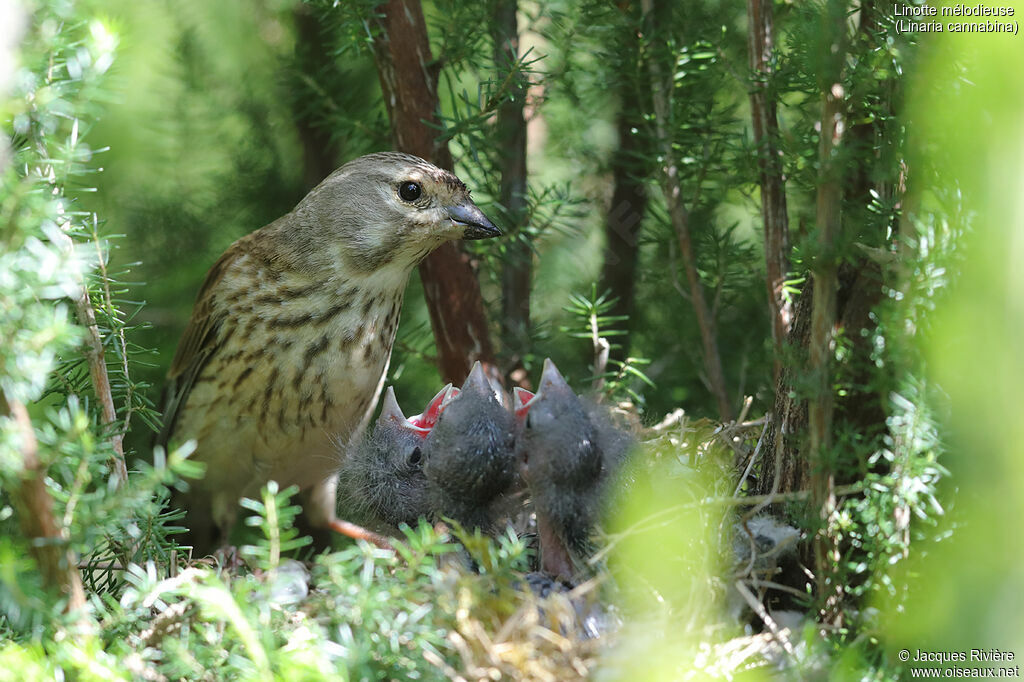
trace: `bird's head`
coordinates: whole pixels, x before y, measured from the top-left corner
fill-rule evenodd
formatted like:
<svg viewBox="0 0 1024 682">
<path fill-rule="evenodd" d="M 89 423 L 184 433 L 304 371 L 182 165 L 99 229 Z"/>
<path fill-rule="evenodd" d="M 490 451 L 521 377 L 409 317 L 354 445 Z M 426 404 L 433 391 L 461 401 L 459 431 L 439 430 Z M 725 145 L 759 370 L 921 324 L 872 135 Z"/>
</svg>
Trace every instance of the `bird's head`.
<svg viewBox="0 0 1024 682">
<path fill-rule="evenodd" d="M 497 400 L 479 362 L 477 362 L 459 392 L 444 406 L 425 443 L 425 473 L 435 492 L 441 512 L 469 525 L 485 525 L 478 521 L 489 505 L 508 491 L 514 482 L 514 432 L 512 416 Z"/>
<path fill-rule="evenodd" d="M 532 486 L 555 484 L 587 486 L 592 484 L 600 473 L 600 454 L 597 448 L 595 431 L 581 400 L 574 392 L 550 359 L 546 359 L 538 389 L 535 394 L 520 390 L 515 391 L 513 410 L 517 420 L 519 435 L 517 446 L 521 476 Z"/>
<path fill-rule="evenodd" d="M 405 417 L 395 397 L 393 388 L 388 387 L 381 414 L 373 430 L 360 446 L 364 448 L 357 460 L 349 463 L 357 470 L 350 472 L 348 486 L 358 488 L 362 504 L 367 507 L 373 516 L 393 526 L 403 523 L 415 524 L 418 517 L 428 515 L 430 511 L 427 484 L 423 469 L 422 443 L 429 429 L 416 425 Z"/>
<path fill-rule="evenodd" d="M 452 173 L 412 155 L 388 152 L 366 155 L 347 163 L 322 182 L 296 207 L 296 214 L 302 224 L 318 232 L 318 237 L 337 247 L 339 256 L 349 267 L 359 271 L 369 272 L 391 265 L 411 267 L 444 242 L 457 239 L 479 239 L 497 236 L 501 233 L 473 202 L 468 187 Z"/>
</svg>

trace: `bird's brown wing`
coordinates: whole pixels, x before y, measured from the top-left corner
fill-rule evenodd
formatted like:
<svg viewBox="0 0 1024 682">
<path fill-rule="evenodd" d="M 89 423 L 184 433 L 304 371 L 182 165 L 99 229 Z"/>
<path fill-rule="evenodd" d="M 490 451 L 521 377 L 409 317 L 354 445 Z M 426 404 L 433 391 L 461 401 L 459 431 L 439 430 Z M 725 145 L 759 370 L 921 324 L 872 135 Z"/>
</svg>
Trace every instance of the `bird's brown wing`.
<svg viewBox="0 0 1024 682">
<path fill-rule="evenodd" d="M 163 425 L 155 443 L 166 447 L 174 431 L 179 414 L 186 404 L 193 385 L 207 363 L 230 334 L 228 308 L 218 298 L 218 286 L 230 266 L 242 253 L 235 244 L 224 253 L 210 269 L 198 294 L 191 317 L 180 341 L 168 373 L 168 380 L 164 393 Z"/>
</svg>

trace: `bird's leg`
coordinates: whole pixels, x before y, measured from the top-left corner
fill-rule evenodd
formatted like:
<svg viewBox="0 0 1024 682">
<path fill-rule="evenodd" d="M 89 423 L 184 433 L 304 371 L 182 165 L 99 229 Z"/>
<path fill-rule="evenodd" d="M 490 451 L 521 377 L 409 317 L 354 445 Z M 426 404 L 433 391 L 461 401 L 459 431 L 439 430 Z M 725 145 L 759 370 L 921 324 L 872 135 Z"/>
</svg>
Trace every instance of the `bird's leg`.
<svg viewBox="0 0 1024 682">
<path fill-rule="evenodd" d="M 556 578 L 571 579 L 574 573 L 573 562 L 567 546 L 553 527 L 550 521 L 544 513 L 538 511 L 537 518 L 540 558 L 540 570 Z"/>
<path fill-rule="evenodd" d="M 328 523 L 328 527 L 332 530 L 340 534 L 353 539 L 367 541 L 383 549 L 393 550 L 393 546 L 389 538 L 350 522 L 335 518 Z"/>
</svg>

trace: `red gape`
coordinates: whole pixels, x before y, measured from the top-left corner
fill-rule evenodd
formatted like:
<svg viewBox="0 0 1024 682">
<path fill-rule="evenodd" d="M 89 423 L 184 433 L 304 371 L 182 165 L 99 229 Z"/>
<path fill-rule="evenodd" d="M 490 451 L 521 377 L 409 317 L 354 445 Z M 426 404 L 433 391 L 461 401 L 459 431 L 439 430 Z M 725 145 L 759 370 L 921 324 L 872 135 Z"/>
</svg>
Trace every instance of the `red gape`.
<svg viewBox="0 0 1024 682">
<path fill-rule="evenodd" d="M 513 390 L 514 397 L 513 402 L 513 411 L 517 420 L 521 422 L 525 417 L 529 409 L 529 404 L 535 398 L 535 393 L 516 386 Z"/>
<path fill-rule="evenodd" d="M 408 421 L 414 426 L 427 430 L 422 433 L 425 438 L 430 429 L 436 425 L 437 421 L 444 409 L 460 392 L 459 388 L 455 388 L 452 384 L 448 384 L 437 393 L 429 402 L 423 413 L 410 417 Z"/>
</svg>

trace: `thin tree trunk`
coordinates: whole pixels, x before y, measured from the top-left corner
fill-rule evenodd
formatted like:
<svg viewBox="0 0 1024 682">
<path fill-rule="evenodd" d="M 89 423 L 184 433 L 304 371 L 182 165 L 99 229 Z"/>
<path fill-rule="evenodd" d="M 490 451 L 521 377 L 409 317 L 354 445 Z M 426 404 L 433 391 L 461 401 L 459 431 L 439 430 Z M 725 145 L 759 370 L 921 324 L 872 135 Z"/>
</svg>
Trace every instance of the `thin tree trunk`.
<svg viewBox="0 0 1024 682">
<path fill-rule="evenodd" d="M 338 147 L 326 130 L 312 119 L 309 111 L 302 108 L 299 102 L 294 102 L 293 107 L 295 123 L 303 153 L 303 175 L 304 185 L 307 190 L 312 189 L 338 167 Z M 292 10 L 296 31 L 295 58 L 296 68 L 306 77 L 314 79 L 329 49 L 322 26 L 307 4 L 299 4 Z"/>
<path fill-rule="evenodd" d="M 86 328 L 86 347 L 84 352 L 87 359 L 94 391 L 101 408 L 101 418 L 104 427 L 111 430 L 111 441 L 114 454 L 112 458 L 111 466 L 119 486 L 124 485 L 128 478 L 123 446 L 124 435 L 117 423 L 116 409 L 113 402 L 103 343 L 95 317 L 86 284 L 83 280 L 81 293 L 75 303 L 80 323 Z"/>
<path fill-rule="evenodd" d="M 634 98 L 623 92 L 621 107 L 617 115 L 619 145 L 612 157 L 613 192 L 610 206 L 605 218 L 605 232 L 606 244 L 602 273 L 602 288 L 609 290 L 617 300 L 609 314 L 631 316 L 634 311 L 636 274 L 638 260 L 640 232 L 648 201 L 646 186 L 645 170 L 638 161 L 642 141 L 632 131 L 642 125 L 642 118 Z M 629 345 L 628 336 L 619 340 L 623 347 L 619 354 L 627 353 Z"/>
<path fill-rule="evenodd" d="M 10 415 L 21 438 L 21 469 L 18 485 L 9 491 L 17 512 L 18 522 L 23 536 L 28 540 L 31 553 L 39 566 L 45 586 L 56 590 L 68 599 L 67 610 L 73 612 L 85 607 L 85 594 L 74 556 L 66 547 L 66 540 L 54 513 L 53 500 L 44 482 L 46 471 L 38 457 L 38 448 L 32 423 L 26 408 L 22 403 L 7 399 L 0 393 L 0 414 Z"/>
<path fill-rule="evenodd" d="M 815 536 L 815 564 L 818 592 L 828 603 L 832 602 L 832 594 L 842 588 L 828 579 L 835 572 L 831 569 L 839 559 L 835 539 L 829 529 L 831 518 L 836 506 L 834 473 L 828 463 L 828 454 L 832 445 L 831 434 L 834 403 L 832 394 L 830 358 L 836 319 L 837 269 L 831 252 L 841 227 L 841 188 L 832 156 L 834 148 L 840 141 L 841 97 L 826 91 L 822 104 L 820 159 L 822 165 L 816 205 L 819 256 L 816 260 L 813 292 L 814 302 L 811 317 L 808 364 L 816 389 L 808 408 L 809 442 L 812 502 L 818 510 L 822 527 Z"/>
<path fill-rule="evenodd" d="M 781 378 L 783 345 L 791 323 L 792 312 L 783 295 L 784 278 L 788 270 L 789 230 L 785 182 L 778 140 L 777 100 L 772 85 L 773 72 L 772 55 L 774 47 L 773 0 L 747 0 L 748 28 L 748 44 L 751 70 L 755 78 L 749 94 L 754 140 L 758 150 L 766 271 L 766 284 L 774 350 L 774 378 L 777 386 Z"/>
<path fill-rule="evenodd" d="M 491 31 L 498 80 L 510 82 L 508 96 L 500 104 L 497 110 L 494 141 L 498 151 L 501 176 L 500 197 L 505 232 L 510 240 L 502 275 L 502 340 L 510 355 L 508 371 L 512 372 L 522 367 L 522 357 L 529 347 L 530 335 L 530 299 L 533 265 L 531 247 L 522 231 L 525 227 L 527 208 L 527 162 L 526 153 L 527 131 L 524 108 L 527 85 L 524 75 L 519 74 L 510 78 L 519 57 L 519 38 L 517 18 L 518 0 L 495 0 Z"/>
<path fill-rule="evenodd" d="M 732 419 L 732 407 L 729 401 L 717 340 L 716 324 L 708 306 L 698 272 L 689 229 L 689 214 L 682 200 L 678 169 L 667 128 L 669 117 L 669 101 L 666 91 L 668 86 L 662 77 L 660 66 L 656 58 L 649 58 L 648 63 L 651 74 L 657 144 L 664 161 L 661 179 L 670 221 L 676 234 L 700 333 L 709 388 L 717 403 L 720 419 L 727 422 Z M 653 0 L 642 0 L 641 5 L 649 37 L 657 35 L 655 26 Z"/>
<path fill-rule="evenodd" d="M 842 228 L 843 169 L 836 160 L 836 151 L 841 143 L 844 127 L 844 92 L 841 83 L 842 66 L 846 48 L 846 17 L 841 2 L 834 2 L 826 10 L 826 29 L 833 38 L 830 42 L 830 54 L 823 56 L 819 158 L 819 177 L 816 204 L 816 218 L 818 233 L 818 252 L 813 263 L 813 305 L 809 343 L 808 368 L 815 385 L 808 407 L 808 446 L 812 499 L 822 525 L 814 539 L 815 569 L 818 595 L 822 600 L 824 621 L 835 624 L 841 617 L 840 604 L 844 588 L 835 579 L 835 570 L 840 560 L 838 540 L 832 528 L 832 519 L 836 508 L 835 473 L 830 464 L 834 403 L 831 360 L 836 322 L 836 308 L 838 288 L 838 266 L 834 251 Z"/>
<path fill-rule="evenodd" d="M 610 313 L 629 317 L 627 333 L 634 328 L 633 319 L 640 234 L 649 199 L 646 184 L 651 169 L 649 159 L 651 155 L 647 138 L 635 132 L 645 127 L 644 115 L 645 104 L 649 104 L 650 96 L 629 74 L 642 70 L 642 31 L 634 20 L 626 20 L 621 39 L 620 71 L 617 86 L 619 107 L 616 117 L 618 144 L 610 163 L 613 186 L 611 203 L 605 217 L 605 247 L 601 281 L 602 290 L 609 290 L 616 301 Z M 618 340 L 619 348 L 611 352 L 621 361 L 628 356 L 630 338 L 627 334 Z"/>
<path fill-rule="evenodd" d="M 453 163 L 447 144 L 438 141 L 436 133 L 438 102 L 438 67 L 431 54 L 422 7 L 419 0 L 391 0 L 375 8 L 377 31 L 374 39 L 373 48 L 384 99 L 389 115 L 394 146 L 398 150 L 426 158 L 440 167 L 452 169 Z M 468 256 L 455 244 L 447 242 L 424 260 L 419 269 L 437 346 L 440 372 L 444 380 L 462 384 L 474 361 L 479 360 L 489 365 L 489 373 L 494 376 L 493 351 L 479 283 Z"/>
<path fill-rule="evenodd" d="M 112 393 L 103 340 L 99 330 L 86 279 L 82 277 L 79 283 L 80 288 L 75 299 L 76 312 L 80 324 L 85 328 L 86 334 L 84 353 L 89 368 L 91 380 L 96 398 L 101 410 L 101 420 L 104 427 L 110 431 L 113 454 L 111 465 L 119 486 L 124 485 L 128 479 L 123 442 L 125 429 L 117 427 L 117 415 Z M 74 242 L 69 235 L 65 234 L 61 237 L 63 246 L 69 253 L 74 247 Z M 99 264 L 104 275 L 103 255 L 98 251 Z M 122 353 L 127 353 L 123 337 L 120 337 Z M 98 236 L 93 236 L 98 249 L 99 240 Z M 129 379 L 126 364 L 125 380 Z M 127 410 L 131 408 L 129 398 Z M 126 354 L 122 359 L 126 361 Z"/>
</svg>

